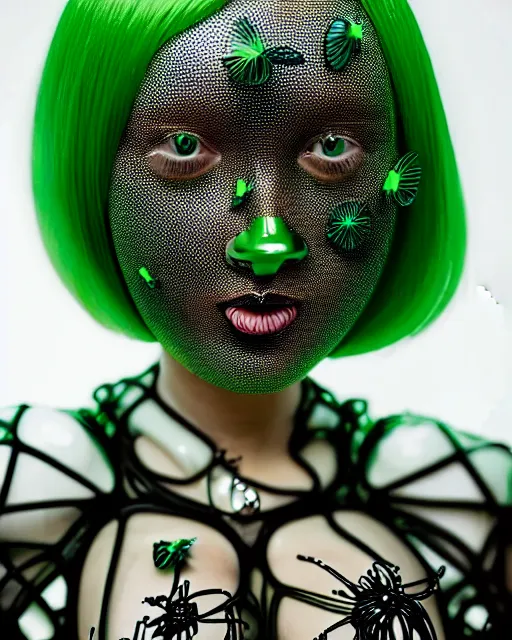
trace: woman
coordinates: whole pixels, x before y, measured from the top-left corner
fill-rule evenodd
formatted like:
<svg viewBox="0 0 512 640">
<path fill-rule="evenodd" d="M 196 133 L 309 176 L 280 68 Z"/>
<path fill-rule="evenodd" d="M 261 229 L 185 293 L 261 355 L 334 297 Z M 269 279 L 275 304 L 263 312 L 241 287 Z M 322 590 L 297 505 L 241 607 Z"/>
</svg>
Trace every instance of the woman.
<svg viewBox="0 0 512 640">
<path fill-rule="evenodd" d="M 510 450 L 452 430 L 437 421 L 408 415 L 371 421 L 364 400 L 340 402 L 307 375 L 321 359 L 368 352 L 422 330 L 441 314 L 454 293 L 462 271 L 465 245 L 464 207 L 450 137 L 428 54 L 406 0 L 346 0 L 291 2 L 284 0 L 68 1 L 52 43 L 39 91 L 34 132 L 34 194 L 43 238 L 54 265 L 73 294 L 101 324 L 139 339 L 160 342 L 162 359 L 142 375 L 98 388 L 94 395 L 96 409 L 70 412 L 19 406 L 2 422 L 0 456 L 4 479 L 0 502 L 1 596 L 5 627 L 12 638 L 122 638 L 408 639 L 505 637 L 510 598 L 505 578 L 505 515 L 510 506 Z"/>
</svg>

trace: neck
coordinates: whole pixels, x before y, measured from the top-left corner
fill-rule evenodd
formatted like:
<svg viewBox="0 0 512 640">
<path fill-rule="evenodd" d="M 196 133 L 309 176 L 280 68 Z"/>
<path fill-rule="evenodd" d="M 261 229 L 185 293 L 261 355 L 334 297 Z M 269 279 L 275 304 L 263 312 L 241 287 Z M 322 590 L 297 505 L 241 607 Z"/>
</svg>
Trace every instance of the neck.
<svg viewBox="0 0 512 640">
<path fill-rule="evenodd" d="M 293 429 L 294 417 L 301 399 L 301 382 L 295 383 L 281 392 L 266 394 L 240 394 L 217 387 L 194 375 L 164 351 L 160 361 L 160 372 L 157 380 L 156 391 L 161 399 L 183 417 L 215 442 L 218 448 L 227 450 L 228 454 L 241 455 L 246 459 L 259 460 L 268 462 L 288 455 L 288 443 Z"/>
</svg>

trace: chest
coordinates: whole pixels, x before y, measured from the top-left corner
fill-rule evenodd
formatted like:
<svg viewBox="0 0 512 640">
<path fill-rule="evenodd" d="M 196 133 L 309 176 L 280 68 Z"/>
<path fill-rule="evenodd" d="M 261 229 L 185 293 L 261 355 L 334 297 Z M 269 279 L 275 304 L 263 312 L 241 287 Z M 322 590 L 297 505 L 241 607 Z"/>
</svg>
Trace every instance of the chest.
<svg viewBox="0 0 512 640">
<path fill-rule="evenodd" d="M 346 598 L 333 598 L 333 590 L 343 590 L 357 596 L 357 591 L 346 584 L 356 585 L 377 560 L 384 559 L 400 567 L 400 576 L 405 584 L 426 578 L 426 569 L 398 534 L 366 512 L 339 510 L 329 514 L 305 514 L 262 533 L 253 548 L 237 543 L 237 538 L 207 522 L 163 513 L 146 512 L 142 509 L 112 520 L 99 531 L 91 545 L 84 562 L 80 582 L 78 606 L 79 637 L 86 639 L 92 626 L 98 631 L 94 639 L 117 640 L 132 637 L 137 626 L 146 617 L 148 623 L 161 630 L 163 639 L 194 637 L 211 638 L 275 638 L 281 640 L 314 640 L 325 630 L 343 621 L 348 621 L 325 637 L 353 639 L 358 622 L 350 613 Z M 153 561 L 154 542 L 196 538 L 176 584 L 174 570 L 158 570 Z M 422 604 L 440 640 L 444 636 L 435 598 L 431 595 Z M 242 629 L 237 620 L 245 620 L 244 635 L 225 635 Z M 313 558 L 332 568 L 332 573 L 313 562 Z M 236 606 L 230 606 L 232 596 L 237 597 Z M 369 588 L 363 595 L 371 596 Z"/>
</svg>

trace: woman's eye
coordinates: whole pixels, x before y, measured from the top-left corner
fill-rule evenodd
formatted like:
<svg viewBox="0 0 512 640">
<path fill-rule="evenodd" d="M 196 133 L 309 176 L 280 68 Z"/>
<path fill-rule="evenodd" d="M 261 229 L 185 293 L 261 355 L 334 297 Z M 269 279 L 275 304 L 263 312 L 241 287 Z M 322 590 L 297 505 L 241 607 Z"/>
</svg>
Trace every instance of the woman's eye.
<svg viewBox="0 0 512 640">
<path fill-rule="evenodd" d="M 326 182 L 337 182 L 345 180 L 360 167 L 364 158 L 364 152 L 358 144 L 342 136 L 330 135 L 315 139 L 309 146 L 299 157 L 298 164 L 317 179 Z"/>
<path fill-rule="evenodd" d="M 216 152 L 197 136 L 186 132 L 178 132 L 169 137 L 152 150 L 147 156 L 151 168 L 160 176 L 170 180 L 187 180 L 195 178 L 207 172 L 221 160 L 220 154 Z"/>
</svg>

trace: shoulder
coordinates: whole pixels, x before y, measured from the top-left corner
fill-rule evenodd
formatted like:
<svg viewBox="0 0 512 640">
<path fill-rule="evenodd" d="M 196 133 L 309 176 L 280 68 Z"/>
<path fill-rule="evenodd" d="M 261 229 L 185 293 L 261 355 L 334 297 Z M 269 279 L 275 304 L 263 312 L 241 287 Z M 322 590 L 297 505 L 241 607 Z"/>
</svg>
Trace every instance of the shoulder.
<svg viewBox="0 0 512 640">
<path fill-rule="evenodd" d="M 155 383 L 157 367 L 154 365 L 138 376 L 102 385 L 93 392 L 93 407 L 72 410 L 23 405 L 0 410 L 0 487 L 4 487 L 0 494 L 0 506 L 8 491 L 7 503 L 11 502 L 18 488 L 24 487 L 22 492 L 41 495 L 52 487 L 47 499 L 76 499 L 113 491 L 116 478 L 116 462 L 119 448 L 118 429 L 124 413 L 144 397 L 146 390 Z M 37 478 L 37 483 L 27 483 L 27 478 Z"/>
<path fill-rule="evenodd" d="M 100 425 L 94 420 L 94 416 L 86 410 L 74 411 L 37 406 L 21 405 L 0 410 L 0 496 L 5 506 L 27 502 L 50 500 L 87 498 L 98 494 L 112 491 L 115 483 L 115 476 L 107 442 Z"/>
<path fill-rule="evenodd" d="M 410 496 L 414 494 L 425 499 L 470 502 L 490 502 L 500 504 L 512 504 L 512 451 L 510 445 L 492 441 L 464 431 L 454 429 L 438 420 L 408 413 L 381 419 L 374 423 L 365 435 L 359 450 L 359 463 L 363 468 L 367 483 L 374 489 L 385 489 L 393 491 L 395 495 Z"/>
<path fill-rule="evenodd" d="M 482 629 L 481 620 L 492 629 L 502 629 L 503 611 L 508 611 L 505 566 L 503 559 L 510 541 L 510 508 L 512 504 L 512 451 L 509 445 L 489 440 L 461 430 L 456 430 L 436 419 L 410 414 L 402 414 L 381 419 L 358 430 L 356 464 L 357 482 L 361 497 L 372 511 L 391 523 L 398 535 L 405 537 L 419 555 L 434 569 L 444 565 L 445 571 L 440 585 L 448 595 L 448 610 L 456 637 L 471 635 Z"/>
</svg>

